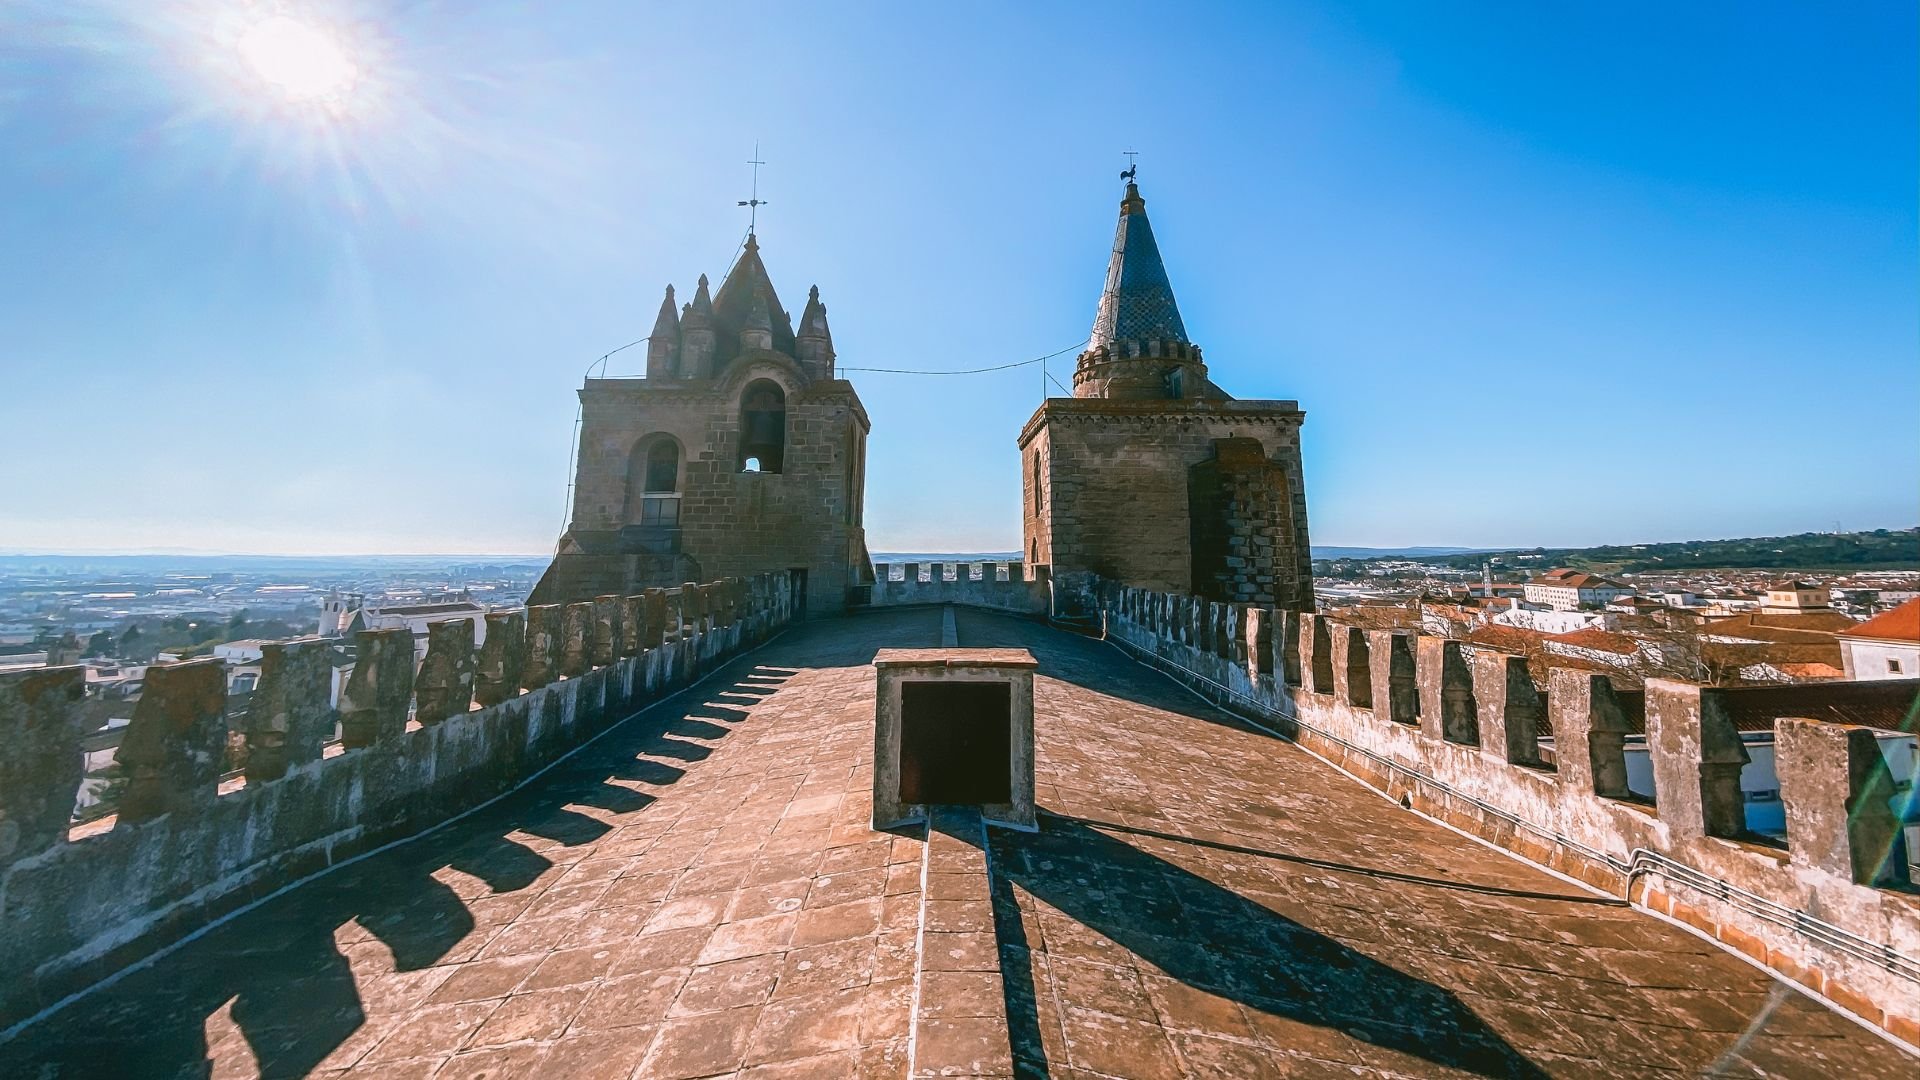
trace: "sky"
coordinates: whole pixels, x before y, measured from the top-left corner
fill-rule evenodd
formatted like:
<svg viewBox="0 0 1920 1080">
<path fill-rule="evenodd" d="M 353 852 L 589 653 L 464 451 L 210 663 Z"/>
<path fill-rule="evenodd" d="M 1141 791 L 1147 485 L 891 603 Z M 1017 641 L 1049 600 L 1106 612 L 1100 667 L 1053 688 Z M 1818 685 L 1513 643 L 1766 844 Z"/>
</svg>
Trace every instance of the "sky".
<svg viewBox="0 0 1920 1080">
<path fill-rule="evenodd" d="M 1920 517 L 1920 219 L 1914 6 L 1743 3 L 807 5 L 186 0 L 16 0 L 0 7 L 0 256 L 0 551 L 194 550 L 275 553 L 539 553 L 564 527 L 578 385 L 600 356 L 649 332 L 664 286 L 723 276 L 742 237 L 757 144 L 762 255 L 790 313 L 819 284 L 842 366 L 953 370 L 1029 360 L 1085 340 L 1103 280 L 1129 147 L 1190 337 L 1204 348 L 1213 380 L 1237 397 L 1299 400 L 1312 538 L 1319 545 L 1557 546 L 1912 526 Z M 1018 430 L 1051 388 L 1032 366 L 968 377 L 850 373 L 871 417 L 866 530 L 873 551 L 1000 551 L 1019 547 Z M 642 348 L 606 360 L 609 375 L 644 371 Z M 1046 366 L 1068 382 L 1072 350 Z"/>
</svg>

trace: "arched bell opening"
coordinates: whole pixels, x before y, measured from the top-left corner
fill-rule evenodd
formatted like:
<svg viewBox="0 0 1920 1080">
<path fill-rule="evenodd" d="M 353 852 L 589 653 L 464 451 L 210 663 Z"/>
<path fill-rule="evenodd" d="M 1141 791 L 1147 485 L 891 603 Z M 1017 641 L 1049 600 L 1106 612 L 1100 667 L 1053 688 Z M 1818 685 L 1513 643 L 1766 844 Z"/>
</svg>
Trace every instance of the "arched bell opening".
<svg viewBox="0 0 1920 1080">
<path fill-rule="evenodd" d="M 748 384 L 742 395 L 740 432 L 739 470 L 743 472 L 779 473 L 783 471 L 784 448 L 786 432 L 784 390 L 773 380 L 761 379 Z"/>
</svg>

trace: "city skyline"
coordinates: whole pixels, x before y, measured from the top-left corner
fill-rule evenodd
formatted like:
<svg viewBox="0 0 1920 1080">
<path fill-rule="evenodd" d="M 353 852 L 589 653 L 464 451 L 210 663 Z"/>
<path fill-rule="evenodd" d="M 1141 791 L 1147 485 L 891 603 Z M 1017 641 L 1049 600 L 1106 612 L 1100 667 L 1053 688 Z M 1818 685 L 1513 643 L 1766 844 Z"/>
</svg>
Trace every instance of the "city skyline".
<svg viewBox="0 0 1920 1080">
<path fill-rule="evenodd" d="M 1189 329 L 1219 381 L 1241 396 L 1298 400 L 1317 545 L 1506 548 L 1911 527 L 1919 456 L 1903 415 L 1920 384 L 1916 345 L 1912 13 L 1887 5 L 1832 23 L 1786 7 L 1670 13 L 1654 36 L 1632 15 L 1482 8 L 1469 15 L 1215 8 L 1159 26 L 1150 7 L 1103 19 L 1082 8 L 955 19 L 579 9 L 533 16 L 490 7 L 423 16 L 356 2 L 285 6 L 338 38 L 347 72 L 280 71 L 279 93 L 338 78 L 346 88 L 316 104 L 262 92 L 261 35 L 227 25 L 239 5 L 202 2 L 155 13 L 133 4 L 26 5 L 4 15 L 0 229 L 18 240 L 0 307 L 12 340 L 0 420 L 46 464 L 11 480 L 0 550 L 533 554 L 551 550 L 563 520 L 575 390 L 601 355 L 647 333 L 663 287 L 724 276 L 743 229 L 757 140 L 762 253 L 789 312 L 818 283 L 844 366 L 940 371 L 1010 364 L 1067 348 L 1049 367 L 1062 382 L 1093 315 L 1129 147 Z M 1019 545 L 1017 430 L 1041 399 L 1042 376 L 1028 367 L 962 378 L 849 371 L 874 419 L 867 490 L 870 549 L 1005 552 Z M 1159 87 L 1098 62 L 1150 29 L 1180 78 Z M 644 356 L 627 350 L 607 370 L 637 374 Z"/>
</svg>

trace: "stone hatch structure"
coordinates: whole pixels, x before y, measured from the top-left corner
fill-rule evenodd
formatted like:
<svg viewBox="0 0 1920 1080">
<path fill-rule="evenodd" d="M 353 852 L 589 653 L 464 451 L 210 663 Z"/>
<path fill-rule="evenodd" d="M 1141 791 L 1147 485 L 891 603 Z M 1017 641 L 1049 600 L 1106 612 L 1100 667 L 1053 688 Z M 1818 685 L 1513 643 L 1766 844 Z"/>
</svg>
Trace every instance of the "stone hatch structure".
<svg viewBox="0 0 1920 1080">
<path fill-rule="evenodd" d="M 863 527 L 865 455 L 870 421 L 851 383 L 836 377 L 831 333 L 817 287 L 811 290 L 797 330 L 780 303 L 751 232 L 738 259 L 715 294 L 702 274 L 692 300 L 676 310 L 674 290 L 669 284 L 648 343 L 646 378 L 588 378 L 579 393 L 582 411 L 570 523 L 530 602 L 564 603 L 719 577 L 798 571 L 803 610 L 817 615 L 844 609 L 848 588 L 872 581 Z"/>
<path fill-rule="evenodd" d="M 1023 549 L 1029 563 L 1052 566 L 1055 582 L 1072 596 L 1094 575 L 1142 588 L 1189 591 L 1210 600 L 1311 609 L 1311 565 L 1298 430 L 1305 416 L 1293 401 L 1236 400 L 1210 381 L 1200 348 L 1188 338 L 1137 184 L 1127 183 L 1105 283 L 1088 345 L 1077 360 L 1073 397 L 1047 399 L 1019 433 L 1023 482 Z"/>
</svg>

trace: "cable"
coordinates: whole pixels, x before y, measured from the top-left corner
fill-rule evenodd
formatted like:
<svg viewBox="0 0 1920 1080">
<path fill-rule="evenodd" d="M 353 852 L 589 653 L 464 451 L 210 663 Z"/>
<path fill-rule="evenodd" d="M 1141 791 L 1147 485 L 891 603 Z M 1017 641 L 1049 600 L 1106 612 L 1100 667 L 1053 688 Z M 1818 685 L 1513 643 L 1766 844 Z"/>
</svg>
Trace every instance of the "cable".
<svg viewBox="0 0 1920 1080">
<path fill-rule="evenodd" d="M 1083 341 L 1040 357 L 1002 365 L 972 369 L 941 371 L 898 369 L 836 365 L 837 370 L 920 375 L 963 375 L 1001 371 L 1032 365 L 1078 349 L 1088 343 Z"/>
</svg>

